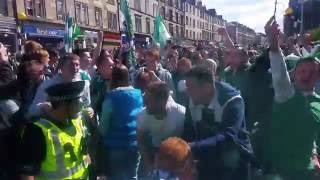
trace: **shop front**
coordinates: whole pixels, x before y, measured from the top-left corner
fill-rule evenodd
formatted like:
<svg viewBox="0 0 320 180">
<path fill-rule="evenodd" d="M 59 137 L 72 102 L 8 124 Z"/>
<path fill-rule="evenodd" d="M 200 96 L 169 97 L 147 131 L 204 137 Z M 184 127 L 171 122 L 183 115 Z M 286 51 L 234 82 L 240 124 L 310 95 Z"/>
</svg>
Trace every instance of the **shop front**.
<svg viewBox="0 0 320 180">
<path fill-rule="evenodd" d="M 121 44 L 121 36 L 119 32 L 115 32 L 105 31 L 104 33 L 103 48 L 110 50 L 111 50 L 120 46 Z"/>
<path fill-rule="evenodd" d="M 65 32 L 64 28 L 61 26 L 57 26 L 46 24 L 24 24 L 23 29 L 23 33 L 27 34 L 26 35 L 26 39 L 29 40 L 33 40 L 43 45 L 44 47 L 49 48 L 57 47 L 58 44 L 62 42 L 64 38 Z"/>
<path fill-rule="evenodd" d="M 10 53 L 15 53 L 17 50 L 17 45 L 16 24 L 14 18 L 8 17 L 1 17 L 0 15 L 0 42 L 6 46 Z"/>
</svg>

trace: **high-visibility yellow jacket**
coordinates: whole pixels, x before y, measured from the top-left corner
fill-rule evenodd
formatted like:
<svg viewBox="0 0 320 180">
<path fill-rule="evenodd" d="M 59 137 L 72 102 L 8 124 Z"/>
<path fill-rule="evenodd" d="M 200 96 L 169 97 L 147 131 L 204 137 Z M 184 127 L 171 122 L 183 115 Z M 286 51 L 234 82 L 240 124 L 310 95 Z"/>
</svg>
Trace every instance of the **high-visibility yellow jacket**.
<svg viewBox="0 0 320 180">
<path fill-rule="evenodd" d="M 45 160 L 41 164 L 40 173 L 36 177 L 36 179 L 56 179 L 54 180 L 63 179 L 87 179 L 88 175 L 88 167 L 90 160 L 88 155 L 82 153 L 82 145 L 85 134 L 81 117 L 72 120 L 73 127 L 66 129 L 62 130 L 55 125 L 51 122 L 45 119 L 41 119 L 34 124 L 42 129 L 45 138 L 46 146 L 46 155 Z"/>
</svg>

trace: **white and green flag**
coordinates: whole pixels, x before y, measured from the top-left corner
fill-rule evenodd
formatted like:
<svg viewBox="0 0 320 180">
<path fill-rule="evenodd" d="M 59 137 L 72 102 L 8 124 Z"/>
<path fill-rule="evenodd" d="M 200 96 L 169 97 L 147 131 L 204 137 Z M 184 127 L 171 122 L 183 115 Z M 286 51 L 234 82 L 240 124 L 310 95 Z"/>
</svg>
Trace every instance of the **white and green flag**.
<svg viewBox="0 0 320 180">
<path fill-rule="evenodd" d="M 170 34 L 167 29 L 163 20 L 163 19 L 159 13 L 158 13 L 155 19 L 155 23 L 153 35 L 153 42 L 159 44 L 160 48 L 164 48 L 167 42 L 171 37 Z"/>
</svg>

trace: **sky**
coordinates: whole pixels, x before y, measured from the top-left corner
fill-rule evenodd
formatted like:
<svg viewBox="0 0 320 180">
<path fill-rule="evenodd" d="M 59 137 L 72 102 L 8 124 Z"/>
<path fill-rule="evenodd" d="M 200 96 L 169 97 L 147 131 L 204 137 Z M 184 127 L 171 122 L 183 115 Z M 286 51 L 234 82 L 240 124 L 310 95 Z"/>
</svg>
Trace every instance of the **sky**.
<svg viewBox="0 0 320 180">
<path fill-rule="evenodd" d="M 224 16 L 222 17 L 228 21 L 237 21 L 248 26 L 248 27 L 252 28 L 257 32 L 264 32 L 264 25 L 273 14 L 275 5 L 275 0 L 201 0 L 207 7 L 207 9 L 215 8 L 218 14 Z M 289 0 L 278 0 L 277 11 L 276 19 L 282 28 L 283 22 L 283 15 L 285 10 L 288 6 Z"/>
</svg>

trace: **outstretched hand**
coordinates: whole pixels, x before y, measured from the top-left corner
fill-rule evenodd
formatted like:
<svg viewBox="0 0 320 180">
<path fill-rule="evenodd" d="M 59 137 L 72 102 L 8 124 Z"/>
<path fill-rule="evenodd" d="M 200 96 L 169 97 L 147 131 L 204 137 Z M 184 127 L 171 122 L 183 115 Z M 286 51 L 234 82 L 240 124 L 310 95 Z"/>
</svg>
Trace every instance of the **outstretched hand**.
<svg viewBox="0 0 320 180">
<path fill-rule="evenodd" d="M 278 51 L 280 50 L 279 41 L 279 36 L 280 32 L 279 25 L 275 19 L 275 18 L 273 15 L 266 24 L 265 27 L 265 31 L 269 44 L 270 51 Z"/>
</svg>

